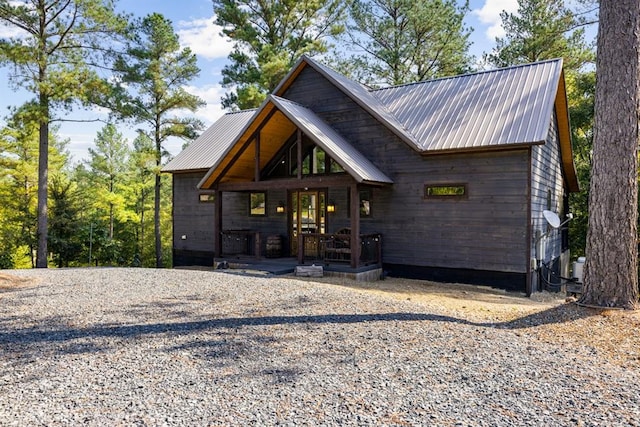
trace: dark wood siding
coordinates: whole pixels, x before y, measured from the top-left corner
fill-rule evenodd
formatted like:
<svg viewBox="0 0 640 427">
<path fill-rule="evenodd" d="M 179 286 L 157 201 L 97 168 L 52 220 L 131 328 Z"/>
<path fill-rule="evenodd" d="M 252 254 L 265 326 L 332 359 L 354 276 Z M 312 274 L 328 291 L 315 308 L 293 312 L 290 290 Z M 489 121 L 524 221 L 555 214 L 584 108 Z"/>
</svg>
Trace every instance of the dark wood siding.
<svg viewBox="0 0 640 427">
<path fill-rule="evenodd" d="M 214 233 L 213 229 L 214 219 L 214 203 L 199 203 L 199 192 L 196 186 L 204 174 L 200 173 L 173 174 L 173 248 L 178 249 L 201 251 L 213 251 Z M 186 235 L 186 239 L 181 238 Z"/>
<path fill-rule="evenodd" d="M 286 208 L 286 213 L 276 213 L 276 206 L 281 202 L 286 205 L 287 201 L 287 195 L 286 190 L 271 190 L 267 192 L 267 214 L 264 216 L 249 216 L 249 193 L 239 192 L 229 192 L 223 193 L 223 230 L 250 230 L 259 232 L 261 239 L 261 248 L 263 255 L 265 251 L 266 238 L 270 235 L 280 235 L 283 240 L 283 246 L 286 250 L 288 246 L 287 215 L 290 209 Z"/>
<path fill-rule="evenodd" d="M 383 259 L 384 263 L 449 268 L 458 268 L 525 273 L 529 266 L 527 248 L 528 209 L 529 153 L 527 149 L 504 152 L 422 156 L 312 69 L 307 67 L 286 92 L 285 97 L 308 107 L 333 127 L 394 181 L 392 188 L 374 188 L 372 198 L 372 217 L 361 221 L 361 233 L 381 232 L 383 236 Z M 424 186 L 429 183 L 462 183 L 467 185 L 468 197 L 461 199 L 424 199 Z M 340 190 L 335 189 L 328 197 L 335 199 L 339 209 L 331 220 L 334 226 L 348 225 L 346 206 L 340 208 Z"/>
</svg>

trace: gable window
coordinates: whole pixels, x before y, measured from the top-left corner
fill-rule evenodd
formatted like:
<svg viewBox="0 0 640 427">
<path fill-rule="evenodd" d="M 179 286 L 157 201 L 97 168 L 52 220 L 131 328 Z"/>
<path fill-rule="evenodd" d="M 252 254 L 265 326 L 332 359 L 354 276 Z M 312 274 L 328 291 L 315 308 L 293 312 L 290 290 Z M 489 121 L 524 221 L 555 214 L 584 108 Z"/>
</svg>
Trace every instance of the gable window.
<svg viewBox="0 0 640 427">
<path fill-rule="evenodd" d="M 308 138 L 303 136 L 302 144 L 301 171 L 301 175 L 305 176 L 314 175 L 322 175 L 338 173 L 344 173 L 345 171 L 328 153 L 314 143 Z M 262 179 L 285 177 L 295 177 L 298 173 L 298 147 L 295 138 L 291 137 L 286 144 L 274 157 L 265 168 L 261 175 Z"/>
<path fill-rule="evenodd" d="M 266 193 L 262 192 L 251 192 L 249 199 L 249 212 L 250 216 L 266 216 Z"/>
<path fill-rule="evenodd" d="M 426 184 L 424 191 L 424 198 L 463 198 L 467 197 L 467 184 Z"/>
</svg>

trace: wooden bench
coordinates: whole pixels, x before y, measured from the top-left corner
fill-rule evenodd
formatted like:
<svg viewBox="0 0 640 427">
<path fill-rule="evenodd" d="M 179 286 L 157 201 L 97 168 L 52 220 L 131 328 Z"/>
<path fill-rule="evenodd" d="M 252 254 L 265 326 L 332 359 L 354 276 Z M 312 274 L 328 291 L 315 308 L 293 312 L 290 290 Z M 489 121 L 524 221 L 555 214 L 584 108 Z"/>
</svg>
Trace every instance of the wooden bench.
<svg viewBox="0 0 640 427">
<path fill-rule="evenodd" d="M 324 256 L 326 262 L 333 261 L 345 261 L 347 262 L 351 260 L 351 242 L 350 229 L 346 228 L 340 230 L 336 233 L 329 236 L 329 238 L 325 241 Z"/>
</svg>

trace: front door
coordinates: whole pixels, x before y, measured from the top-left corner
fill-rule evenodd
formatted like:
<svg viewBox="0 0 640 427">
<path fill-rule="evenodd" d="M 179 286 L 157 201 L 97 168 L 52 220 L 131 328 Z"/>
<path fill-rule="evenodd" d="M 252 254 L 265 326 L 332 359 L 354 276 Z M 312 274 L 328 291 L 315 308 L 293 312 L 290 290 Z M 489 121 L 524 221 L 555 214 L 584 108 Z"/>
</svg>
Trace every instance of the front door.
<svg viewBox="0 0 640 427">
<path fill-rule="evenodd" d="M 298 256 L 299 236 L 308 235 L 302 240 L 305 247 L 305 255 L 309 256 L 313 255 L 317 255 L 318 249 L 319 234 L 324 234 L 326 229 L 326 192 L 323 190 L 319 191 L 295 191 L 290 193 L 291 201 L 291 230 L 290 228 L 291 256 Z"/>
</svg>

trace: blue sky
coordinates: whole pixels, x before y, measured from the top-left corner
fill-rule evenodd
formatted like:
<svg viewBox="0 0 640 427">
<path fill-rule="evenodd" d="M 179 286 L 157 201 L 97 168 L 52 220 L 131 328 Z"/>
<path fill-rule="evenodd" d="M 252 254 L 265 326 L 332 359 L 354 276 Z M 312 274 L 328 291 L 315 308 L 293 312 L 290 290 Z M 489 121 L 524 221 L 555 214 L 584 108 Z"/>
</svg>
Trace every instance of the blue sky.
<svg viewBox="0 0 640 427">
<path fill-rule="evenodd" d="M 191 48 L 197 54 L 201 74 L 187 90 L 208 102 L 206 107 L 197 112 L 196 116 L 208 126 L 224 113 L 220 106 L 220 99 L 226 90 L 220 86 L 221 70 L 227 62 L 226 58 L 232 45 L 220 35 L 220 28 L 213 24 L 214 19 L 211 0 L 119 0 L 117 9 L 141 17 L 153 12 L 158 12 L 171 19 L 183 45 Z M 472 35 L 472 54 L 479 58 L 483 53 L 491 50 L 496 36 L 502 36 L 499 16 L 500 10 L 517 11 L 517 0 L 470 0 L 471 11 L 467 18 L 467 24 L 475 29 Z M 93 146 L 96 133 L 103 125 L 102 123 L 61 123 L 60 135 L 70 140 L 69 149 L 75 163 L 88 158 L 88 148 Z M 29 99 L 31 95 L 21 92 L 14 92 L 7 86 L 6 69 L 0 69 L 0 126 L 4 125 L 4 120 L 9 106 L 17 106 Z M 72 119 L 107 118 L 102 111 L 77 111 L 67 116 Z M 172 140 L 167 143 L 165 148 L 174 156 L 181 150 L 183 140 Z M 136 134 L 130 125 L 122 125 L 118 127 L 130 143 Z M 0 37 L 6 37 L 12 34 L 9 30 L 0 26 Z"/>
</svg>

